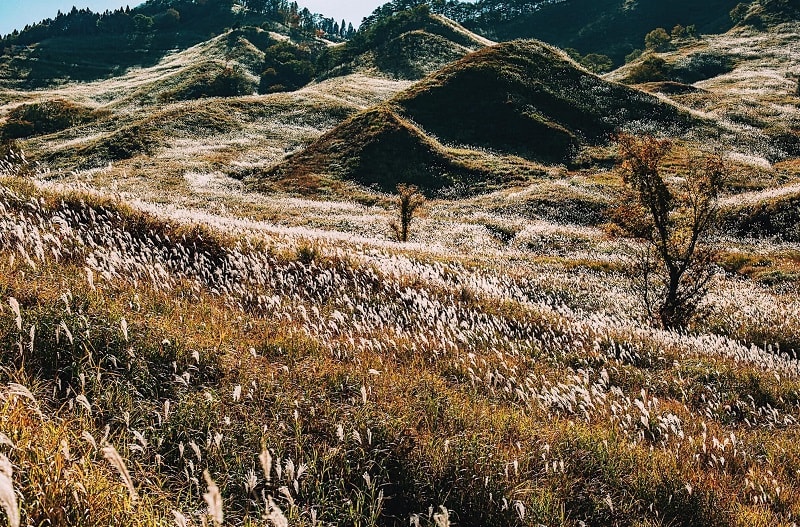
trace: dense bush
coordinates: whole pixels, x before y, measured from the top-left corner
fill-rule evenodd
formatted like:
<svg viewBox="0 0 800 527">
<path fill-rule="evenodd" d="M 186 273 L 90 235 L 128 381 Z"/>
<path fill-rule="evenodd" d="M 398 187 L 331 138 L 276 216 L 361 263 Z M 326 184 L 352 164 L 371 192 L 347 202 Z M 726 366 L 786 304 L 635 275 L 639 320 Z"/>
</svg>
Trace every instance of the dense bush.
<svg viewBox="0 0 800 527">
<path fill-rule="evenodd" d="M 57 132 L 81 124 L 88 122 L 98 117 L 101 113 L 87 107 L 62 99 L 55 99 L 41 102 L 21 105 L 9 112 L 7 122 L 0 129 L 0 138 L 10 139 L 23 138 Z"/>
<path fill-rule="evenodd" d="M 649 32 L 645 37 L 645 45 L 646 49 L 654 51 L 664 51 L 668 50 L 671 43 L 671 35 L 663 28 L 657 28 Z"/>
<path fill-rule="evenodd" d="M 94 164 L 110 161 L 129 159 L 141 154 L 151 154 L 161 143 L 161 134 L 149 127 L 139 124 L 135 124 L 118 129 L 112 134 L 82 148 L 79 153 Z"/>
<path fill-rule="evenodd" d="M 669 74 L 672 79 L 683 83 L 690 84 L 728 73 L 734 69 L 735 65 L 730 56 L 718 55 L 711 53 L 696 53 L 683 58 L 672 65 L 671 70 Z"/>
<path fill-rule="evenodd" d="M 783 197 L 771 199 L 751 205 L 746 205 L 726 210 L 723 216 L 723 224 L 725 229 L 738 236 L 775 239 L 786 242 L 800 242 L 800 195 L 791 195 Z"/>
<path fill-rule="evenodd" d="M 202 66 L 191 79 L 178 87 L 161 95 L 162 100 L 190 100 L 208 97 L 233 97 L 253 94 L 255 90 L 255 84 L 240 68 L 227 66 L 220 68 L 217 64 Z"/>
<path fill-rule="evenodd" d="M 315 75 L 316 71 L 311 51 L 308 47 L 296 45 L 287 41 L 283 41 L 269 47 L 265 52 L 264 66 L 259 86 L 259 93 L 270 93 L 295 90 L 309 83 Z"/>
<path fill-rule="evenodd" d="M 655 55 L 648 55 L 642 62 L 632 67 L 626 81 L 630 83 L 638 83 L 664 81 L 669 78 L 671 68 L 664 59 Z"/>
</svg>

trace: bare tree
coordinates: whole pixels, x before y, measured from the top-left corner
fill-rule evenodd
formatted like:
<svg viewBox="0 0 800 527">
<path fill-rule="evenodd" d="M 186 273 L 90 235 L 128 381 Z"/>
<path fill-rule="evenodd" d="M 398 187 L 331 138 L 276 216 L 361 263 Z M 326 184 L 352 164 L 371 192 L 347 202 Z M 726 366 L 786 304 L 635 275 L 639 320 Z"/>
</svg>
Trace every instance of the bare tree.
<svg viewBox="0 0 800 527">
<path fill-rule="evenodd" d="M 398 194 L 397 201 L 399 217 L 399 224 L 394 221 L 389 224 L 397 240 L 401 242 L 407 242 L 409 237 L 411 223 L 416 214 L 417 210 L 424 204 L 425 198 L 416 186 L 403 184 L 402 183 L 397 185 L 396 189 Z"/>
<path fill-rule="evenodd" d="M 714 252 L 709 241 L 709 235 L 716 222 L 718 213 L 718 196 L 726 177 L 726 166 L 720 155 L 707 154 L 691 158 L 685 173 L 666 178 L 661 162 L 672 150 L 673 144 L 667 140 L 623 134 L 617 138 L 622 161 L 621 166 L 625 188 L 622 202 L 615 212 L 615 221 L 628 233 L 644 242 L 638 251 L 632 275 L 634 286 L 649 316 L 670 330 L 685 327 L 697 311 L 698 306 L 708 291 L 711 279 L 715 273 Z"/>
</svg>

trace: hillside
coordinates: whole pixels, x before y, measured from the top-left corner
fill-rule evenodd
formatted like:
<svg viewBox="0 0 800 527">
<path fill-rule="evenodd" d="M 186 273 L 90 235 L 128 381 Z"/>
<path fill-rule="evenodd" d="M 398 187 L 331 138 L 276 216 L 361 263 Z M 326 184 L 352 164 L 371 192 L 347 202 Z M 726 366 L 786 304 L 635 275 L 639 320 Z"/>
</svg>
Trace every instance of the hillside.
<svg viewBox="0 0 800 527">
<path fill-rule="evenodd" d="M 0 86 L 30 88 L 53 86 L 66 81 L 89 81 L 116 76 L 136 67 L 151 67 L 171 53 L 184 50 L 230 30 L 252 26 L 290 36 L 296 41 L 313 44 L 319 35 L 328 42 L 349 43 L 320 57 L 317 74 L 339 74 L 373 68 L 395 77 L 419 79 L 467 53 L 490 43 L 487 39 L 506 41 L 521 38 L 535 38 L 563 48 L 576 48 L 581 54 L 598 53 L 608 55 L 619 65 L 630 51 L 642 48 L 645 34 L 656 27 L 693 26 L 699 33 L 716 33 L 730 28 L 729 12 L 738 2 L 729 0 L 698 3 L 684 0 L 668 5 L 652 0 L 634 2 L 573 0 L 555 2 L 527 1 L 434 2 L 429 5 L 417 1 L 395 0 L 377 9 L 358 32 L 340 27 L 338 22 L 281 0 L 210 0 L 200 3 L 187 0 L 158 0 L 129 9 L 102 13 L 74 9 L 0 39 Z M 471 30 L 473 34 L 449 20 L 456 20 Z M 446 17 L 429 16 L 429 11 Z"/>
<path fill-rule="evenodd" d="M 800 74 L 796 58 L 800 48 L 799 26 L 792 7 L 787 4 L 783 9 L 765 10 L 764 6 L 754 5 L 746 19 L 736 27 L 723 34 L 706 36 L 686 46 L 645 56 L 608 75 L 608 79 L 625 82 L 640 82 L 642 88 L 657 92 L 672 92 L 668 96 L 720 123 L 727 128 L 749 136 L 746 144 L 739 142 L 743 153 L 775 162 L 800 154 L 800 115 L 798 111 L 797 79 Z M 677 93 L 670 81 L 678 81 L 682 87 Z"/>
<path fill-rule="evenodd" d="M 469 29 L 488 38 L 499 41 L 507 41 L 521 38 L 541 40 L 564 49 L 573 47 L 583 54 L 596 53 L 608 55 L 619 66 L 632 50 L 643 48 L 645 35 L 654 28 L 663 27 L 670 31 L 675 25 L 692 26 L 701 34 L 723 32 L 733 25 L 728 13 L 740 2 L 736 0 L 715 0 L 700 2 L 692 0 L 677 0 L 666 2 L 659 0 L 562 0 L 554 1 L 532 0 L 481 0 L 477 2 L 431 2 L 432 9 L 462 24 Z M 394 0 L 375 10 L 364 22 L 369 25 L 420 2 L 405 0 Z"/>
<path fill-rule="evenodd" d="M 707 302 L 707 314 L 686 334 L 657 330 L 645 322 L 625 276 L 625 240 L 609 239 L 601 230 L 495 214 L 471 202 L 431 203 L 429 216 L 416 224 L 413 244 L 389 243 L 381 232 L 392 212 L 351 203 L 292 200 L 272 194 L 259 207 L 277 214 L 270 221 L 248 221 L 241 209 L 217 214 L 160 203 L 128 203 L 99 192 L 48 189 L 5 172 L 0 182 L 0 339 L 3 349 L 0 458 L 13 464 L 6 481 L 20 497 L 5 509 L 25 523 L 87 526 L 191 523 L 276 524 L 291 517 L 300 525 L 351 525 L 372 518 L 384 525 L 455 523 L 464 527 L 660 523 L 684 526 L 778 525 L 792 521 L 798 510 L 793 462 L 800 457 L 797 440 L 800 365 L 794 356 L 800 327 L 796 290 L 777 282 L 721 273 Z M 796 253 L 779 243 L 726 240 L 730 268 L 797 266 Z M 313 221 L 316 227 L 288 227 L 282 223 Z M 498 194 L 498 203 L 521 198 Z"/>
<path fill-rule="evenodd" d="M 473 51 L 493 43 L 469 31 L 454 22 L 439 15 L 431 14 L 428 6 L 424 5 L 413 9 L 399 12 L 355 34 L 351 40 L 339 46 L 329 48 L 320 59 L 320 63 L 328 68 L 327 76 L 363 71 L 405 79 L 418 80 Z"/>
<path fill-rule="evenodd" d="M 727 7 L 716 1 L 692 3 L 483 0 L 473 3 L 395 0 L 356 32 L 285 0 L 150 0 L 142 7 L 99 15 L 77 10 L 4 39 L 0 70 L 0 525 L 71 527 L 791 527 L 800 522 L 800 35 L 795 0 L 761 0 L 740 11 L 740 23 L 720 34 L 702 34 Z M 639 32 L 673 19 L 698 26 L 700 34 L 678 38 L 601 77 L 582 67 L 587 51 L 619 50 Z M 544 15 L 555 38 L 587 40 L 580 56 L 531 39 L 494 43 L 439 13 L 449 9 L 454 19 L 525 33 Z"/>
<path fill-rule="evenodd" d="M 347 33 L 339 28 L 339 23 L 284 1 L 252 2 L 249 8 L 233 0 L 206 0 L 199 2 L 188 0 L 151 0 L 133 8 L 95 13 L 87 9 L 73 9 L 0 38 L 0 87 L 27 89 L 53 87 L 66 82 L 87 82 L 119 76 L 134 68 L 151 68 L 169 55 L 186 50 L 232 30 L 247 28 L 275 32 L 285 39 L 291 34 L 296 41 L 319 46 L 320 37 L 341 42 Z M 263 52 L 265 42 L 256 40 L 253 44 Z M 252 72 L 258 76 L 262 71 L 260 63 Z"/>
<path fill-rule="evenodd" d="M 675 135 L 703 123 L 670 104 L 624 86 L 604 81 L 580 68 L 561 52 L 535 41 L 516 41 L 487 48 L 469 55 L 398 94 L 383 107 L 362 113 L 323 136 L 301 153 L 295 154 L 267 173 L 267 178 L 300 177 L 309 174 L 328 174 L 389 190 L 400 180 L 407 180 L 428 189 L 439 189 L 443 187 L 506 178 L 502 163 L 493 170 L 488 163 L 466 162 L 457 150 L 489 151 L 504 156 L 514 156 L 538 163 L 568 163 L 582 146 L 605 143 L 615 131 L 633 126 L 640 130 L 670 129 Z"/>
</svg>

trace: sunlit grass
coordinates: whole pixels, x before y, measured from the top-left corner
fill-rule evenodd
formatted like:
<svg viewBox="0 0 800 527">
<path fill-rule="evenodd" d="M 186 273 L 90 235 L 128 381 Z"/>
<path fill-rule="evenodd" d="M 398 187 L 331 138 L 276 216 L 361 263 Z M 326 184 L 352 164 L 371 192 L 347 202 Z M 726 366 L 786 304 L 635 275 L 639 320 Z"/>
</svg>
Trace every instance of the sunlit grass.
<svg viewBox="0 0 800 527">
<path fill-rule="evenodd" d="M 795 467 L 800 468 L 796 439 L 800 383 L 798 364 L 775 347 L 799 328 L 792 301 L 754 283 L 745 288 L 721 278 L 717 294 L 709 299 L 712 316 L 687 335 L 659 332 L 639 322 L 623 277 L 612 267 L 601 272 L 579 266 L 567 273 L 561 261 L 543 262 L 523 250 L 513 272 L 490 252 L 457 262 L 442 253 L 404 250 L 394 244 L 366 244 L 299 233 L 203 229 L 164 220 L 98 194 L 45 192 L 28 182 L 6 178 L 1 195 L 0 334 L 5 349 L 4 392 L 0 429 L 14 445 L 0 446 L 12 462 L 22 516 L 78 525 L 172 523 L 174 518 L 214 523 L 217 487 L 225 522 L 258 524 L 287 518 L 291 524 L 381 525 L 414 522 L 433 526 L 444 505 L 450 522 L 461 525 L 578 525 L 580 521 L 631 524 L 734 525 L 791 523 L 798 513 Z M 118 450 L 136 493 L 126 490 L 124 473 L 102 453 L 107 444 Z M 33 399 L 21 396 L 9 382 L 29 387 Z M 587 229 L 590 245 L 603 236 Z M 745 304 L 760 316 L 739 313 Z"/>
</svg>

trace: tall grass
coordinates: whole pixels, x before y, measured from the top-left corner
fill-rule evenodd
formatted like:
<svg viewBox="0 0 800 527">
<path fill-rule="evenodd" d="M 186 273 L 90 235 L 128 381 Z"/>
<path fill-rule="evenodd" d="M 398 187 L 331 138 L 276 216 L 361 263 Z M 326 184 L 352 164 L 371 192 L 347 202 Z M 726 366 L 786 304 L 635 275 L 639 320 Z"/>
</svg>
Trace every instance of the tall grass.
<svg viewBox="0 0 800 527">
<path fill-rule="evenodd" d="M 778 342 L 798 328 L 791 301 L 762 287 L 738 288 L 722 277 L 708 301 L 714 316 L 697 323 L 694 334 L 659 331 L 642 323 L 618 270 L 566 272 L 560 267 L 526 263 L 513 270 L 359 246 L 346 241 L 315 241 L 313 258 L 298 250 L 309 243 L 298 236 L 279 242 L 167 222 L 100 195 L 47 192 L 19 179 L 4 179 L 0 189 L 0 335 L 4 363 L 0 412 L 0 449 L 13 465 L 12 482 L 22 524 L 116 525 L 191 524 L 342 525 L 728 525 L 790 525 L 800 512 L 796 484 L 800 365 Z M 757 334 L 729 321 L 743 320 L 736 305 L 754 306 L 766 321 L 782 317 L 782 326 L 760 325 Z"/>
</svg>

